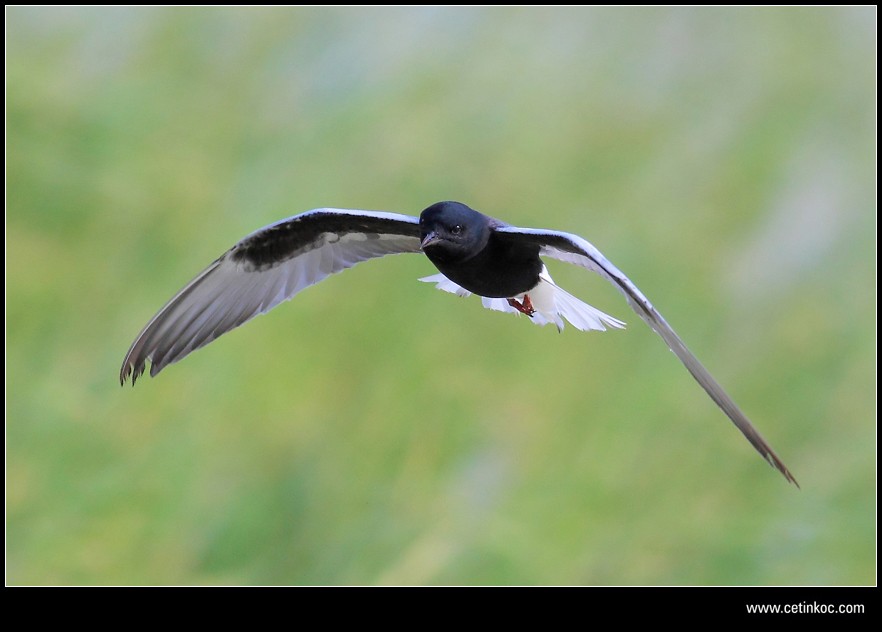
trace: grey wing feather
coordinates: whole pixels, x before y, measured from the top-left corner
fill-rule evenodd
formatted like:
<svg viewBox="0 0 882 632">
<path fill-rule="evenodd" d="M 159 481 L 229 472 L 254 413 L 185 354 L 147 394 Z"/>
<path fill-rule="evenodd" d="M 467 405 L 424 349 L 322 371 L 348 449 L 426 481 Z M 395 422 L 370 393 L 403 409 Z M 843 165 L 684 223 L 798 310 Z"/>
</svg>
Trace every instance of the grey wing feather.
<svg viewBox="0 0 882 632">
<path fill-rule="evenodd" d="M 787 480 L 799 487 L 797 481 L 771 447 L 736 404 L 702 364 L 640 290 L 615 266 L 608 260 L 590 243 L 577 235 L 556 231 L 510 227 L 501 227 L 496 231 L 510 235 L 514 238 L 536 242 L 540 247 L 540 254 L 581 266 L 597 273 L 612 283 L 625 297 L 632 308 L 665 342 L 695 379 L 763 457 L 783 474 Z"/>
<path fill-rule="evenodd" d="M 335 209 L 316 209 L 263 228 L 245 238 L 216 260 L 173 297 L 147 324 L 130 347 L 120 371 L 121 384 L 131 375 L 133 384 L 145 369 L 147 359 L 151 362 L 150 375 L 154 376 L 165 367 L 260 314 L 291 298 L 301 290 L 362 261 L 391 254 L 419 252 L 418 219 L 410 216 L 379 212 Z"/>
</svg>

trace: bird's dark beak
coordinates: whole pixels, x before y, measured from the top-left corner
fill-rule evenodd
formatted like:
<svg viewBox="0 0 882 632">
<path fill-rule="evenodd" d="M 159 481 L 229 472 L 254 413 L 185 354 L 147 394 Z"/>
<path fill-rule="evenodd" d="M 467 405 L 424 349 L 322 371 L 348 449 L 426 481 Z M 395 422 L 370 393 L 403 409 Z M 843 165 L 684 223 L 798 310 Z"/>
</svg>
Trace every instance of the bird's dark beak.
<svg viewBox="0 0 882 632">
<path fill-rule="evenodd" d="M 434 231 L 430 231 L 421 241 L 420 248 L 424 250 L 428 246 L 432 245 L 441 241 L 441 239 Z"/>
</svg>

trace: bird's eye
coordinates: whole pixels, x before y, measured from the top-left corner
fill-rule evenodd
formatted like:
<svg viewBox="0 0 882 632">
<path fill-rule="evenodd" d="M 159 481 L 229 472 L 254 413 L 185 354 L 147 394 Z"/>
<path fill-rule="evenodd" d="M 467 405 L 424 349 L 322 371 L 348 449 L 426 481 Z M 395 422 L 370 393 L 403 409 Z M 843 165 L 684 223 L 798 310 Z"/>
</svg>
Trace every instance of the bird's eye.
<svg viewBox="0 0 882 632">
<path fill-rule="evenodd" d="M 455 224 L 451 229 L 451 233 L 454 235 L 458 235 L 462 233 L 463 229 L 462 225 L 458 224 Z"/>
</svg>

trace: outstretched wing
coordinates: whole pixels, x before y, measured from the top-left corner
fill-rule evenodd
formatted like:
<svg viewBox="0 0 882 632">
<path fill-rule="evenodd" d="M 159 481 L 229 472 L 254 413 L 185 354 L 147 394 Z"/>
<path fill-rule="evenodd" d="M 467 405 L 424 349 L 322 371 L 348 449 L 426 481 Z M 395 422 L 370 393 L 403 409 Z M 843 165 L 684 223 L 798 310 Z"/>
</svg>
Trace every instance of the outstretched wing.
<svg viewBox="0 0 882 632">
<path fill-rule="evenodd" d="M 309 211 L 264 227 L 241 240 L 182 289 L 150 320 L 135 340 L 125 358 L 120 373 L 121 385 L 130 375 L 133 383 L 144 372 L 147 359 L 151 361 L 150 375 L 154 376 L 165 367 L 260 314 L 291 298 L 301 290 L 362 261 L 391 254 L 420 252 L 419 218 L 399 214 L 369 211 L 323 208 Z"/>
<path fill-rule="evenodd" d="M 701 363 L 639 289 L 591 244 L 579 236 L 564 232 L 503 226 L 496 229 L 496 233 L 500 238 L 516 240 L 522 243 L 531 243 L 539 246 L 540 254 L 581 266 L 597 273 L 612 283 L 625 297 L 632 308 L 667 344 L 696 380 L 763 457 L 783 474 L 787 480 L 797 485 L 798 483 L 778 456 L 735 403 Z"/>
</svg>

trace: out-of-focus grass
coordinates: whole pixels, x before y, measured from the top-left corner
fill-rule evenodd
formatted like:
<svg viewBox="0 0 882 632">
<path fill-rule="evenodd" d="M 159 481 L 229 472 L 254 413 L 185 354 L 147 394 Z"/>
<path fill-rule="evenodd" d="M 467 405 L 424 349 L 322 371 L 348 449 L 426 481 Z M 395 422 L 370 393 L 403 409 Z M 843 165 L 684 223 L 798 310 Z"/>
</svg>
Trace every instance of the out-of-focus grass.
<svg viewBox="0 0 882 632">
<path fill-rule="evenodd" d="M 81 9 L 7 9 L 7 582 L 11 584 L 866 584 L 875 582 L 875 112 L 875 11 L 859 9 Z M 569 229 L 590 239 L 639 284 L 758 425 L 801 481 L 801 492 L 789 486 L 763 462 L 613 290 L 579 270 L 553 267 L 556 279 L 573 293 L 630 322 L 625 332 L 556 334 L 415 282 L 433 268 L 418 256 L 393 257 L 361 266 L 330 280 L 132 389 L 117 386 L 118 365 L 138 329 L 182 284 L 249 230 L 318 205 L 413 212 L 441 199 L 458 199 L 513 223 Z"/>
</svg>

